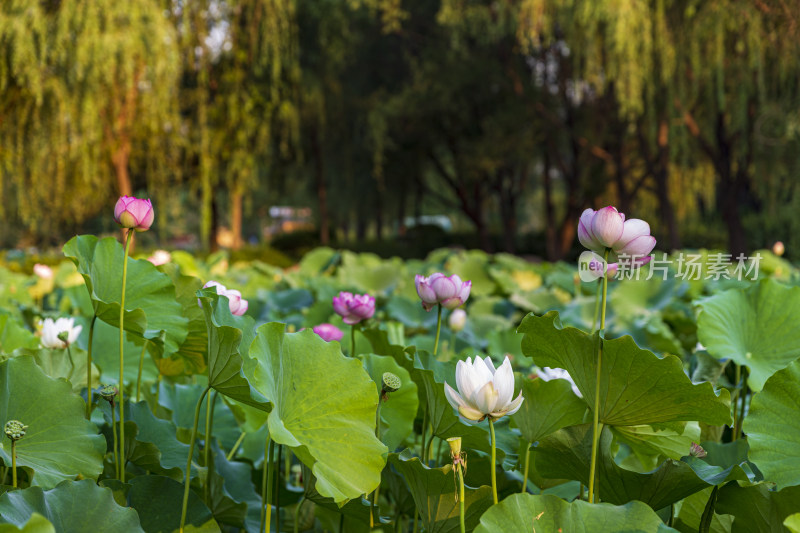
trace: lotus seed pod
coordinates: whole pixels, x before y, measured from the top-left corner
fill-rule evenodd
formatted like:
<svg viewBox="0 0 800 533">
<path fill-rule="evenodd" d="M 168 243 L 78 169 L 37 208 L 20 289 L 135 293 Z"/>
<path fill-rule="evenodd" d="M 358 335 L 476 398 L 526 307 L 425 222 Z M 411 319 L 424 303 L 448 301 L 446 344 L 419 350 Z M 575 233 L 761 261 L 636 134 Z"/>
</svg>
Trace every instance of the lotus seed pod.
<svg viewBox="0 0 800 533">
<path fill-rule="evenodd" d="M 98 392 L 100 396 L 104 399 L 109 402 L 113 402 L 118 393 L 118 388 L 114 385 L 107 385 L 100 388 Z"/>
<path fill-rule="evenodd" d="M 451 453 L 451 457 L 459 457 L 461 453 L 461 449 L 462 439 L 461 437 L 451 437 L 447 439 L 449 447 L 450 445 Z"/>
<path fill-rule="evenodd" d="M 396 375 L 390 372 L 385 372 L 382 377 L 383 389 L 386 392 L 396 392 L 401 387 L 402 383 L 400 378 Z"/>
<path fill-rule="evenodd" d="M 23 424 L 19 421 L 15 420 L 11 420 L 6 423 L 4 428 L 6 436 L 13 441 L 19 440 L 25 436 L 26 430 L 28 426 Z"/>
</svg>

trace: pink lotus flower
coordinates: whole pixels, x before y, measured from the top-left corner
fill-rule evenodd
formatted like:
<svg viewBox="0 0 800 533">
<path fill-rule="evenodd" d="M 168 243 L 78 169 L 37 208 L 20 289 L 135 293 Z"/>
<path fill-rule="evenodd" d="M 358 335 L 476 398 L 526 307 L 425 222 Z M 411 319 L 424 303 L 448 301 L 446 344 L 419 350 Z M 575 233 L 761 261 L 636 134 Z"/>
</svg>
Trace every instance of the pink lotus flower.
<svg viewBox="0 0 800 533">
<path fill-rule="evenodd" d="M 162 250 L 156 250 L 147 260 L 153 264 L 153 265 L 158 266 L 171 262 L 171 255 L 168 251 Z"/>
<path fill-rule="evenodd" d="M 650 235 L 650 228 L 648 223 L 639 219 L 633 219 L 625 220 L 625 215 L 618 212 L 612 205 L 599 210 L 587 209 L 581 215 L 578 227 L 578 238 L 583 246 L 602 256 L 608 248 L 612 251 L 614 258 L 620 257 L 629 259 L 632 267 L 638 267 L 647 263 L 652 259 L 649 255 L 656 243 L 656 239 Z"/>
<path fill-rule="evenodd" d="M 154 218 L 154 213 L 151 201 L 148 199 L 140 199 L 129 196 L 121 196 L 115 205 L 114 216 L 115 220 L 121 227 L 134 229 L 139 232 L 148 230 L 152 225 Z"/>
<path fill-rule="evenodd" d="M 342 339 L 343 335 L 343 331 L 334 325 L 328 323 L 324 323 L 313 327 L 313 331 L 323 339 L 327 342 L 338 341 Z"/>
<path fill-rule="evenodd" d="M 454 309 L 460 306 L 468 299 L 471 288 L 471 281 L 462 281 L 458 275 L 447 277 L 440 273 L 436 273 L 428 277 L 417 275 L 415 278 L 415 284 L 417 292 L 422 301 L 423 307 L 429 312 L 435 305 L 439 304 L 448 309 Z"/>
<path fill-rule="evenodd" d="M 209 281 L 202 287 L 205 288 L 215 287 L 217 294 L 228 298 L 229 308 L 232 314 L 236 316 L 243 316 L 249 307 L 248 301 L 242 298 L 240 291 L 236 290 L 230 290 L 220 283 L 215 281 Z"/>
<path fill-rule="evenodd" d="M 353 325 L 358 323 L 373 316 L 375 309 L 375 299 L 367 294 L 361 295 L 354 295 L 348 292 L 340 292 L 338 296 L 333 298 L 333 308 L 336 313 L 343 317 L 343 321 L 347 324 Z"/>
<path fill-rule="evenodd" d="M 46 265 L 36 263 L 33 268 L 33 273 L 38 277 L 42 279 L 47 280 L 51 279 L 55 276 L 52 268 Z"/>
</svg>

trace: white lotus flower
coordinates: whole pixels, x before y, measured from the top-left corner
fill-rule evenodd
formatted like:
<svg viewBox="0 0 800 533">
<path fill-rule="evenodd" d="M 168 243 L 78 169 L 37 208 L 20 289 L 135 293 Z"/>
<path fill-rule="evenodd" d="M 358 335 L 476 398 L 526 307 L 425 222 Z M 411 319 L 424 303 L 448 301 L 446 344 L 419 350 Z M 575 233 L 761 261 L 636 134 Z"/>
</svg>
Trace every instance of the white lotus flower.
<svg viewBox="0 0 800 533">
<path fill-rule="evenodd" d="M 536 375 L 537 373 L 538 378 L 544 381 L 549 381 L 555 379 L 564 379 L 570 383 L 573 391 L 578 397 L 582 398 L 583 396 L 568 372 L 565 369 L 544 367 L 537 370 Z"/>
<path fill-rule="evenodd" d="M 41 339 L 42 346 L 49 348 L 65 348 L 69 345 L 73 344 L 77 339 L 82 329 L 82 325 L 74 326 L 74 318 L 65 318 L 61 317 L 54 321 L 50 318 L 46 318 L 42 324 Z M 57 337 L 64 332 L 68 332 L 66 343 Z"/>
<path fill-rule="evenodd" d="M 514 389 L 514 375 L 508 356 L 499 368 L 495 369 L 492 361 L 488 356 L 483 360 L 476 356 L 473 364 L 471 357 L 464 361 L 459 361 L 456 368 L 456 380 L 458 392 L 445 383 L 445 393 L 450 404 L 459 411 L 462 420 L 468 421 L 479 422 L 488 417 L 493 421 L 507 415 L 512 415 L 519 409 L 523 400 L 522 392 L 512 401 Z"/>
</svg>

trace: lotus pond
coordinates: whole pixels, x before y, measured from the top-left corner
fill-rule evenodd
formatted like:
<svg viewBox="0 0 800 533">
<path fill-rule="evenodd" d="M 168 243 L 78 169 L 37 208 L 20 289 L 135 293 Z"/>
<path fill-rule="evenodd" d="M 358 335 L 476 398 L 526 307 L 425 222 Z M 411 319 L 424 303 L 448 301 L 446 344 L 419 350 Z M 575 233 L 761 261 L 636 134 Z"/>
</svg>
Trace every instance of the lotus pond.
<svg viewBox="0 0 800 533">
<path fill-rule="evenodd" d="M 0 269 L 0 421 L 6 430 L 0 448 L 0 531 L 119 532 L 223 531 L 434 532 L 750 532 L 800 531 L 800 302 L 799 273 L 791 264 L 765 250 L 756 281 L 710 276 L 711 254 L 699 251 L 700 277 L 682 280 L 675 269 L 645 281 L 651 265 L 641 268 L 641 279 L 609 280 L 602 329 L 597 318 L 599 282 L 580 282 L 576 265 L 527 262 L 511 255 L 441 249 L 416 262 L 317 248 L 288 270 L 257 262 L 231 263 L 223 252 L 201 261 L 184 252 L 129 257 L 117 239 L 78 235 L 63 247 L 64 258 L 34 273 L 13 263 Z M 440 272 L 472 283 L 462 300 L 427 305 L 415 278 Z M 342 292 L 372 297 L 349 301 Z"/>
</svg>

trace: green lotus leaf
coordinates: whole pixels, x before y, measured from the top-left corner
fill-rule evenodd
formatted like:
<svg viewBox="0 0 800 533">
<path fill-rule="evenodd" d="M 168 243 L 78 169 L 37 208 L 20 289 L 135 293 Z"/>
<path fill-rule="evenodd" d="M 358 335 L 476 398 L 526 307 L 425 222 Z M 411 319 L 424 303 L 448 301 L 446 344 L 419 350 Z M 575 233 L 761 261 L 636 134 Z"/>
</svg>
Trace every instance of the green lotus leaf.
<svg viewBox="0 0 800 533">
<path fill-rule="evenodd" d="M 763 473 L 766 480 L 775 482 L 779 488 L 800 484 L 800 427 L 797 422 L 800 417 L 800 361 L 795 361 L 786 368 L 777 372 L 767 380 L 762 391 L 752 396 L 749 412 L 744 423 L 744 428 L 750 448 L 750 458 Z"/>
<path fill-rule="evenodd" d="M 460 505 L 456 498 L 455 472 L 450 464 L 440 468 L 430 468 L 424 465 L 407 450 L 401 454 L 390 454 L 390 462 L 406 479 L 419 512 L 425 531 L 432 533 L 455 533 L 460 531 L 459 519 Z M 465 525 L 467 531 L 472 531 L 476 526 L 480 516 L 492 505 L 491 486 L 482 486 L 478 488 L 465 487 Z"/>
<path fill-rule="evenodd" d="M 63 380 L 54 380 L 45 375 L 30 356 L 20 356 L 0 363 L 0 424 L 12 420 L 17 420 L 28 426 L 26 434 L 16 445 L 17 466 L 29 470 L 32 484 L 48 489 L 63 481 L 80 475 L 86 478 L 96 479 L 102 470 L 102 458 L 105 451 L 105 439 L 97 433 L 97 428 L 85 418 L 85 401 L 73 393 L 70 384 Z M 0 441 L 0 456 L 6 465 L 11 465 L 11 441 L 4 437 Z"/>
<path fill-rule="evenodd" d="M 257 366 L 247 375 L 254 388 L 274 405 L 268 419 L 269 433 L 275 442 L 291 447 L 295 455 L 312 470 L 317 480 L 316 487 L 321 495 L 331 497 L 338 503 L 372 491 L 379 483 L 387 449 L 375 436 L 375 417 L 378 397 L 374 384 L 358 360 L 343 356 L 337 343 L 327 343 L 310 330 L 292 334 L 284 334 L 284 324 L 270 323 L 261 326 L 249 352 Z"/>
<path fill-rule="evenodd" d="M 252 387 L 245 375 L 252 373 L 256 363 L 247 355 L 255 334 L 253 318 L 245 316 L 233 316 L 230 312 L 226 297 L 217 295 L 214 288 L 197 291 L 197 295 L 202 305 L 209 332 L 208 375 L 208 385 L 222 394 L 242 403 L 267 411 L 271 410 L 271 405 L 263 395 Z"/>
<path fill-rule="evenodd" d="M 627 470 L 617 465 L 610 453 L 612 434 L 607 427 L 601 432 L 598 463 L 598 492 L 603 501 L 615 504 L 623 504 L 635 499 L 648 504 L 654 509 L 661 509 L 709 486 L 721 483 L 729 479 L 747 479 L 747 475 L 740 469 L 726 470 L 692 458 L 698 464 L 690 464 L 684 461 L 666 460 L 655 471 L 643 473 Z M 590 464 L 592 429 L 590 423 L 562 429 L 540 441 L 540 445 L 532 450 L 532 459 L 539 473 L 547 478 L 579 480 L 587 485 Z"/>
<path fill-rule="evenodd" d="M 759 391 L 770 376 L 800 357 L 800 329 L 795 326 L 794 319 L 800 312 L 800 287 L 791 287 L 770 279 L 766 279 L 746 289 L 729 290 L 700 301 L 698 305 L 700 312 L 697 320 L 699 341 L 705 346 L 709 354 L 719 359 L 730 359 L 738 364 L 747 366 L 749 370 L 748 384 L 754 391 Z"/>
<path fill-rule="evenodd" d="M 159 404 L 172 412 L 170 418 L 178 429 L 179 435 L 185 435 L 187 442 L 193 425 L 195 408 L 204 388 L 202 385 L 186 385 L 167 383 L 162 382 L 160 389 Z M 215 438 L 219 440 L 222 446 L 227 449 L 232 448 L 241 434 L 241 430 L 233 413 L 226 402 L 213 391 L 206 396 L 206 398 L 201 406 L 201 414 L 206 415 L 206 403 L 209 399 L 213 401 L 213 408 L 212 431 Z M 198 427 L 198 434 L 205 436 L 205 416 L 200 416 Z M 265 417 L 266 413 L 256 409 L 251 409 Z"/>
<path fill-rule="evenodd" d="M 387 446 L 389 450 L 395 450 L 413 430 L 413 425 L 419 404 L 417 386 L 412 380 L 407 370 L 398 365 L 392 357 L 368 354 L 361 357 L 366 370 L 376 385 L 376 394 L 379 394 L 382 386 L 382 377 L 385 372 L 390 372 L 399 377 L 402 385 L 399 390 L 389 394 L 387 400 L 382 402 L 381 411 L 381 439 Z"/>
<path fill-rule="evenodd" d="M 665 525 L 652 509 L 640 502 L 634 501 L 622 506 L 614 506 L 606 503 L 594 504 L 579 500 L 569 503 L 553 495 L 514 494 L 486 511 L 480 519 L 480 525 L 475 529 L 475 533 L 531 533 L 531 531 L 545 533 L 561 531 L 572 533 L 600 532 L 605 533 L 664 533 L 676 530 Z"/>
<path fill-rule="evenodd" d="M 9 314 L 0 314 L 0 352 L 8 354 L 20 348 L 35 349 L 39 347 L 40 341 L 35 335 Z"/>
<path fill-rule="evenodd" d="M 70 346 L 72 358 L 66 349 L 50 349 L 46 348 L 32 349 L 21 349 L 17 353 L 21 355 L 29 355 L 33 357 L 39 367 L 50 377 L 55 379 L 62 378 L 70 382 L 74 392 L 78 393 L 86 387 L 88 361 L 86 352 L 75 346 Z M 99 386 L 100 372 L 93 363 L 91 379 L 93 388 Z"/>
<path fill-rule="evenodd" d="M 794 513 L 786 518 L 782 524 L 792 533 L 800 533 L 800 513 Z"/>
<path fill-rule="evenodd" d="M 697 533 L 700 529 L 701 521 L 707 505 L 715 487 L 708 487 L 708 488 L 694 494 L 685 498 L 680 502 L 679 507 L 676 505 L 677 513 L 674 523 L 674 528 L 683 533 Z M 726 514 L 718 514 L 712 512 L 708 533 L 730 533 L 733 521 L 733 516 Z"/>
<path fill-rule="evenodd" d="M 23 525 L 18 526 L 13 524 L 0 524 L 0 533 L 57 533 L 52 523 L 39 513 L 33 513 L 28 521 Z"/>
<path fill-rule="evenodd" d="M 115 501 L 111 489 L 99 487 L 90 479 L 80 481 L 65 481 L 46 491 L 39 487 L 31 487 L 26 489 L 4 493 L 0 498 L 0 522 L 20 526 L 27 523 L 35 514 L 39 514 L 51 522 L 55 530 L 61 533 L 84 533 L 92 531 L 100 531 L 139 532 L 143 531 L 135 510 L 119 506 Z"/>
<path fill-rule="evenodd" d="M 735 516 L 731 533 L 772 533 L 783 530 L 783 521 L 791 515 L 800 512 L 800 487 L 788 487 L 778 491 L 772 491 L 769 482 L 743 486 L 734 482 L 726 485 L 719 490 L 716 511 L 721 514 L 729 514 Z"/>
<path fill-rule="evenodd" d="M 203 282 L 196 277 L 183 275 L 176 264 L 170 263 L 158 267 L 159 270 L 169 276 L 175 286 L 176 298 L 182 309 L 181 314 L 188 319 L 187 328 L 187 335 L 176 352 L 164 357 L 164 353 L 160 346 L 155 344 L 148 347 L 161 373 L 165 376 L 190 375 L 204 373 L 206 368 L 207 330 L 203 311 L 197 302 L 196 292 L 202 288 Z"/>
<path fill-rule="evenodd" d="M 512 418 L 526 441 L 533 443 L 564 427 L 582 423 L 587 409 L 586 403 L 575 395 L 568 381 L 561 379 L 546 381 L 542 379 L 523 379 L 522 384 L 522 392 L 524 399 L 519 410 Z"/>
<path fill-rule="evenodd" d="M 730 394 L 724 389 L 716 393 L 710 383 L 693 384 L 684 372 L 681 359 L 670 355 L 660 358 L 651 352 L 638 347 L 630 336 L 625 336 L 614 340 L 602 340 L 603 348 L 600 387 L 600 422 L 607 425 L 622 426 L 648 425 L 680 421 L 698 421 L 714 425 L 730 423 Z M 551 312 L 542 317 L 528 315 L 517 330 L 525 334 L 522 343 L 523 353 L 532 357 L 538 366 L 563 368 L 568 371 L 584 398 L 595 398 L 597 345 L 601 340 L 598 334 L 591 336 L 576 328 L 562 327 L 557 312 Z"/>
<path fill-rule="evenodd" d="M 151 475 L 133 477 L 130 481 L 131 486 L 128 496 L 128 505 L 137 511 L 141 521 L 141 528 L 147 533 L 171 533 L 179 529 L 184 489 L 184 484 L 167 477 Z M 208 508 L 193 491 L 189 491 L 189 496 L 185 531 L 201 533 L 219 533 L 220 529 Z"/>
<path fill-rule="evenodd" d="M 166 354 L 176 353 L 186 338 L 188 319 L 183 316 L 181 305 L 177 302 L 175 288 L 169 276 L 161 272 L 148 261 L 128 258 L 124 327 L 127 331 L 163 346 Z M 64 254 L 73 261 L 83 277 L 92 300 L 95 313 L 100 319 L 112 326 L 119 327 L 120 306 L 124 250 L 121 244 L 113 237 L 99 239 L 92 235 L 75 236 L 64 247 Z"/>
</svg>

